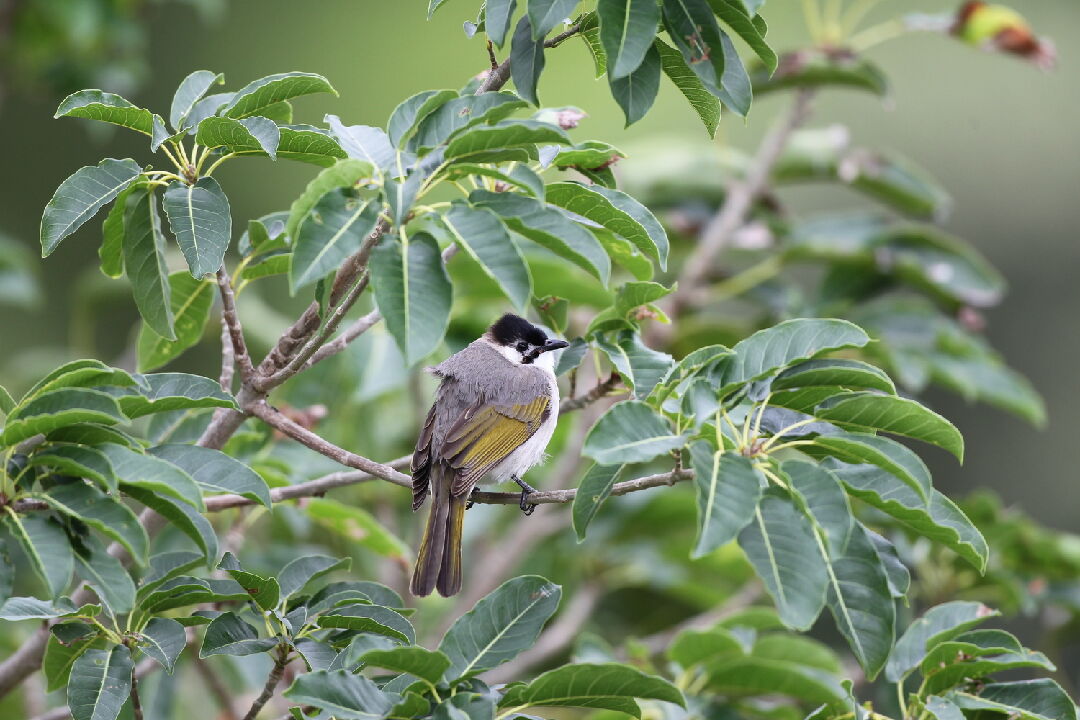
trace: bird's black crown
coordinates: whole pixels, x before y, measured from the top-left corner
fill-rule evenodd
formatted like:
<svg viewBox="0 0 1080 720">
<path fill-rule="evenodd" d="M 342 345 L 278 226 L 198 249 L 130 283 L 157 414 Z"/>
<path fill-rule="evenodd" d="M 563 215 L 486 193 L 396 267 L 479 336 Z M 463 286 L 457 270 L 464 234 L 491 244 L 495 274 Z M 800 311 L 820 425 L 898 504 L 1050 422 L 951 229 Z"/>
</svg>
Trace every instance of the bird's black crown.
<svg viewBox="0 0 1080 720">
<path fill-rule="evenodd" d="M 504 315 L 489 328 L 489 333 L 495 341 L 504 346 L 509 346 L 523 339 L 534 346 L 542 346 L 548 340 L 545 333 L 525 319 L 510 312 Z"/>
</svg>

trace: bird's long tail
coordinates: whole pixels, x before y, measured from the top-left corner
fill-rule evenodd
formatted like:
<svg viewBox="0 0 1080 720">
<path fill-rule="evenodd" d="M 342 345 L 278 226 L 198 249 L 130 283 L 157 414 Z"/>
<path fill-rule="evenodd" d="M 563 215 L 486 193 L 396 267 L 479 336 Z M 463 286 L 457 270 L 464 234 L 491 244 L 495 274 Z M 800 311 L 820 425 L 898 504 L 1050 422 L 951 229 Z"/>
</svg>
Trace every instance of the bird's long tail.
<svg viewBox="0 0 1080 720">
<path fill-rule="evenodd" d="M 452 497 L 450 491 L 453 475 L 449 468 L 437 463 L 431 468 L 430 483 L 432 502 L 424 534 L 418 551 L 411 584 L 411 592 L 417 596 L 426 596 L 436 589 L 444 597 L 452 596 L 460 590 L 462 582 L 461 547 L 463 520 L 467 502 L 467 497 Z"/>
</svg>

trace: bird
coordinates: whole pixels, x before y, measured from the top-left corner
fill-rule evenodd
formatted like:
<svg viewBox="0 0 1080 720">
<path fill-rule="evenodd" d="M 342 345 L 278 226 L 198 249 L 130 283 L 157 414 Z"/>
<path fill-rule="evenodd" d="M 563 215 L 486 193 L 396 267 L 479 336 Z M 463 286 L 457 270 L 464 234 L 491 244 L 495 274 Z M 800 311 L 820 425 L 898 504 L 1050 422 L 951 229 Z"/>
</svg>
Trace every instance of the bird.
<svg viewBox="0 0 1080 720">
<path fill-rule="evenodd" d="M 476 485 L 514 481 L 521 487 L 520 509 L 528 516 L 536 506 L 526 502 L 535 489 L 522 480 L 523 473 L 542 461 L 558 420 L 559 392 L 554 371 L 556 350 L 569 346 L 566 341 L 548 337 L 544 330 L 519 316 L 508 312 L 492 324 L 478 339 L 428 371 L 441 381 L 417 441 L 411 465 L 414 512 L 420 509 L 430 494 L 432 502 L 415 563 L 410 589 L 415 596 L 428 596 L 434 589 L 447 598 L 459 592 L 462 582 L 461 542 L 464 513 L 471 504 L 469 498 Z"/>
</svg>

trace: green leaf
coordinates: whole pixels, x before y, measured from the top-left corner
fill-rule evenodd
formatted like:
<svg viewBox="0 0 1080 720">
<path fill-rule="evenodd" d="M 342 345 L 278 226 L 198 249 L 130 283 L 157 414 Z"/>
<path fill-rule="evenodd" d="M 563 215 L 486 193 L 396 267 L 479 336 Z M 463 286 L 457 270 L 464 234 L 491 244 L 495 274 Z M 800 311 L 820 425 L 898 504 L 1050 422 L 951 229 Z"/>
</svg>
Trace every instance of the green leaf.
<svg viewBox="0 0 1080 720">
<path fill-rule="evenodd" d="M 371 254 L 370 269 L 376 302 L 387 323 L 387 327 L 405 357 L 407 364 L 412 365 L 430 354 L 441 344 L 448 326 L 453 290 L 437 243 L 430 234 L 419 232 L 410 237 L 403 235 L 400 244 L 392 237 L 383 237 Z"/>
<path fill-rule="evenodd" d="M 393 638 L 409 644 L 415 644 L 415 630 L 406 618 L 392 609 L 376 605 L 352 604 L 333 608 L 319 617 L 319 626 L 325 628 L 343 628 L 364 633 L 373 633 Z"/>
<path fill-rule="evenodd" d="M 521 252 L 498 216 L 488 209 L 471 207 L 456 200 L 450 210 L 443 215 L 441 219 L 451 238 L 477 262 L 488 276 L 494 280 L 519 311 L 524 311 L 532 295 L 532 280 Z"/>
<path fill-rule="evenodd" d="M 269 509 L 272 505 L 269 488 L 263 478 L 243 463 L 218 450 L 191 445 L 177 444 L 155 446 L 149 450 L 150 454 L 176 466 L 191 476 L 205 493 L 233 493 L 263 505 Z"/>
<path fill-rule="evenodd" d="M 655 227 L 645 227 L 650 224 L 647 218 L 656 218 L 641 214 L 636 202 L 630 203 L 626 194 L 608 190 L 602 191 L 595 186 L 589 187 L 569 182 L 560 182 L 547 185 L 546 198 L 550 203 L 564 208 L 593 222 L 630 241 L 640 251 L 665 267 L 667 254 L 666 237 L 661 228 L 658 235 Z M 664 240 L 658 243 L 660 235 Z"/>
<path fill-rule="evenodd" d="M 584 42 L 593 60 L 594 72 L 594 77 L 598 79 L 606 73 L 607 69 L 607 57 L 601 41 L 599 28 L 595 14 L 592 14 L 592 23 L 584 23 L 579 35 Z"/>
<path fill-rule="evenodd" d="M 336 141 L 349 157 L 370 163 L 371 167 L 389 171 L 396 164 L 397 152 L 384 131 L 377 127 L 360 125 L 344 126 L 336 115 L 329 114 L 324 117 L 329 127 L 331 137 Z"/>
<path fill-rule="evenodd" d="M 365 240 L 375 228 L 378 221 L 379 203 L 362 199 L 352 190 L 338 188 L 327 191 L 315 204 L 299 226 L 295 239 L 289 277 L 292 294 L 317 281 L 339 266 L 348 257 L 358 251 Z"/>
<path fill-rule="evenodd" d="M 45 434 L 48 440 L 58 443 L 74 443 L 88 445 L 96 445 L 104 443 L 122 444 L 131 448 L 141 448 L 140 444 L 135 438 L 112 427 L 90 423 L 79 423 L 55 430 Z"/>
<path fill-rule="evenodd" d="M 962 601 L 952 601 L 931 608 L 911 624 L 897 642 L 885 670 L 886 679 L 895 684 L 917 667 L 931 648 L 938 643 L 947 641 L 1000 613 L 978 602 Z"/>
<path fill-rule="evenodd" d="M 522 576 L 509 580 L 477 603 L 475 607 L 457 620 L 442 639 L 438 649 L 450 658 L 452 664 L 444 676 L 452 681 L 472 676 L 506 662 L 533 645 L 541 629 L 557 608 L 561 595 L 561 588 L 538 576 Z"/>
<path fill-rule="evenodd" d="M 478 125 L 458 133 L 447 146 L 445 156 L 447 160 L 465 159 L 469 162 L 487 162 L 494 152 L 515 148 L 527 148 L 540 144 L 571 144 L 569 136 L 558 126 L 536 120 L 518 119 L 507 119 L 492 125 Z"/>
<path fill-rule="evenodd" d="M 1076 706 L 1065 691 L 1055 682 L 1049 678 L 1023 681 L 988 684 L 976 696 L 966 692 L 955 692 L 948 695 L 948 699 L 960 708 L 967 710 L 985 710 L 1014 717 L 1018 720 L 1076 720 L 1077 716 Z"/>
<path fill-rule="evenodd" d="M 392 144 L 399 147 L 408 140 L 417 129 L 421 122 L 440 107 L 449 101 L 458 98 L 459 94 L 454 90 L 430 90 L 415 94 L 399 104 L 392 113 L 387 124 L 387 133 Z"/>
<path fill-rule="evenodd" d="M 216 180 L 211 177 L 202 177 L 193 185 L 172 182 L 164 193 L 163 204 L 169 223 L 194 278 L 202 278 L 217 271 L 221 264 L 232 234 L 232 223 L 229 201 Z"/>
<path fill-rule="evenodd" d="M 122 645 L 116 645 L 109 649 L 89 649 L 77 658 L 72 666 L 67 686 L 67 702 L 74 720 L 115 720 L 128 698 L 131 688 L 133 665 L 129 649 Z"/>
<path fill-rule="evenodd" d="M 750 47 L 762 62 L 769 73 L 776 71 L 779 62 L 775 53 L 765 40 L 764 35 L 752 21 L 750 15 L 746 12 L 744 7 L 739 8 L 735 6 L 742 0 L 736 0 L 732 3 L 728 0 L 709 0 L 715 14 Z"/>
<path fill-rule="evenodd" d="M 924 702 L 924 707 L 929 716 L 933 720 L 965 720 L 965 717 L 960 708 L 950 701 L 940 697 L 931 695 L 927 697 Z"/>
<path fill-rule="evenodd" d="M 532 104 L 539 106 L 537 86 L 545 64 L 543 39 L 537 41 L 528 13 L 520 18 L 511 40 L 510 65 L 511 74 L 517 94 Z"/>
<path fill-rule="evenodd" d="M 327 131 L 307 125 L 284 125 L 278 127 L 279 138 L 276 150 L 276 157 L 327 167 L 332 166 L 339 160 L 347 157 L 346 153 Z M 234 150 L 235 154 L 260 156 L 267 155 L 263 147 L 257 149 L 251 148 Z"/>
<path fill-rule="evenodd" d="M 476 190 L 470 194 L 470 202 L 490 209 L 499 215 L 512 230 L 581 267 L 607 286 L 610 276 L 610 259 L 598 240 L 589 232 L 557 210 L 547 206 L 543 202 L 514 193 Z"/>
<path fill-rule="evenodd" d="M 278 126 L 272 121 L 260 116 L 256 116 L 239 120 L 228 117 L 208 117 L 200 123 L 196 135 L 196 142 L 208 148 L 223 148 L 225 152 L 254 153 L 262 152 L 275 160 L 281 136 Z"/>
<path fill-rule="evenodd" d="M 169 116 L 170 125 L 176 130 L 182 130 L 187 126 L 186 121 L 189 115 L 197 103 L 213 85 L 224 83 L 223 75 L 204 70 L 198 70 L 188 75 L 179 85 L 172 99 Z"/>
<path fill-rule="evenodd" d="M 476 95 L 466 95 L 450 100 L 442 105 L 421 122 L 414 136 L 407 144 L 409 149 L 423 152 L 442 144 L 477 125 L 489 125 L 502 121 L 521 108 L 527 107 L 527 103 L 513 93 L 503 92 L 487 92 Z"/>
<path fill-rule="evenodd" d="M 10 393 L 0 385 L 0 414 L 6 415 L 12 411 L 15 408 L 16 404 Z"/>
<path fill-rule="evenodd" d="M 218 550 L 216 534 L 210 522 L 190 504 L 150 490 L 128 485 L 124 492 L 163 516 L 177 529 L 190 537 L 203 552 L 205 557 L 209 560 L 216 558 Z"/>
<path fill-rule="evenodd" d="M 264 611 L 270 611 L 277 607 L 280 599 L 280 588 L 275 577 L 265 577 L 243 569 L 235 557 L 231 552 L 225 552 L 217 569 L 225 570 L 244 590 L 248 594 L 251 601 Z"/>
<path fill-rule="evenodd" d="M 542 41 L 547 34 L 571 15 L 579 0 L 526 0 L 527 13 L 532 29 L 532 39 Z"/>
<path fill-rule="evenodd" d="M 370 163 L 350 158 L 338 162 L 323 170 L 309 183 L 304 191 L 291 205 L 285 225 L 285 234 L 292 239 L 296 239 L 300 227 L 320 200 L 331 190 L 353 186 L 372 176 L 374 169 Z"/>
<path fill-rule="evenodd" d="M 113 616 L 126 614 L 134 607 L 136 591 L 134 583 L 124 566 L 114 557 L 106 552 L 105 546 L 95 540 L 85 553 L 75 553 L 75 571 L 91 587 Z"/>
<path fill-rule="evenodd" d="M 145 654 L 160 663 L 167 673 L 172 674 L 175 666 L 176 661 L 186 645 L 186 637 L 184 627 L 174 619 L 163 617 L 153 617 L 146 625 L 141 632 L 139 646 Z"/>
<path fill-rule="evenodd" d="M 612 96 L 623 111 L 627 127 L 644 117 L 655 101 L 658 92 L 661 72 L 661 62 L 658 50 L 650 44 L 640 65 L 625 76 L 617 78 L 609 74 L 609 83 Z"/>
<path fill-rule="evenodd" d="M 814 412 L 815 416 L 846 428 L 863 431 L 882 431 L 921 440 L 938 446 L 950 452 L 962 461 L 964 446 L 963 437 L 952 423 L 913 400 L 890 395 L 880 395 L 872 393 L 854 393 L 840 396 L 825 402 Z"/>
<path fill-rule="evenodd" d="M 645 403 L 634 401 L 627 401 L 616 404 L 607 411 L 590 430 L 584 443 L 583 454 L 602 464 L 614 464 L 642 462 L 683 447 L 687 439 L 686 434 L 676 434 L 667 422 Z"/>
<path fill-rule="evenodd" d="M 143 372 L 158 368 L 175 358 L 199 341 L 209 317 L 212 304 L 215 284 L 209 281 L 194 279 L 187 271 L 177 271 L 169 275 L 170 304 L 174 318 L 175 341 L 164 338 L 145 325 L 141 327 L 137 344 L 138 368 Z"/>
<path fill-rule="evenodd" d="M 577 663 L 558 668 L 544 673 L 526 685 L 512 685 L 499 702 L 499 707 L 512 707 L 518 710 L 536 706 L 556 706 L 607 709 L 640 717 L 640 709 L 634 698 L 658 700 L 685 707 L 686 703 L 680 690 L 663 678 L 646 674 L 631 666 L 617 663 L 593 664 Z"/>
<path fill-rule="evenodd" d="M 660 57 L 662 71 L 683 95 L 700 118 L 706 129 L 710 138 L 714 137 L 721 118 L 721 108 L 718 99 L 706 89 L 696 74 L 687 64 L 680 53 L 657 37 L 654 43 Z"/>
<path fill-rule="evenodd" d="M 600 0 L 597 5 L 597 13 L 600 23 L 600 39 L 606 53 L 610 77 L 617 79 L 627 76 L 641 65 L 656 34 L 660 20 L 659 6 L 652 0 Z"/>
<path fill-rule="evenodd" d="M 297 558 L 286 565 L 277 576 L 281 597 L 285 599 L 300 591 L 310 582 L 336 569 L 349 567 L 350 558 L 336 558 L 320 555 L 309 555 Z"/>
<path fill-rule="evenodd" d="M 787 494 L 776 488 L 770 488 L 765 493 L 750 524 L 739 534 L 738 541 L 775 603 L 785 625 L 794 629 L 807 630 L 819 615 L 825 603 L 828 580 L 827 568 L 816 547 L 815 532 L 809 520 L 796 506 Z"/>
<path fill-rule="evenodd" d="M 853 389 L 868 389 L 892 394 L 896 393 L 894 384 L 885 372 L 874 366 L 857 360 L 825 358 L 805 361 L 791 367 L 780 374 L 771 384 L 772 391 L 804 387 L 837 386 Z"/>
<path fill-rule="evenodd" d="M 234 97 L 225 105 L 220 114 L 226 117 L 239 119 L 255 115 L 261 115 L 268 107 L 291 98 L 316 93 L 329 93 L 336 96 L 337 92 L 323 76 L 312 73 L 290 72 L 267 76 L 250 83 L 235 93 Z"/>
<path fill-rule="evenodd" d="M 606 143 L 599 141 L 587 141 L 559 151 L 550 164 L 560 168 L 569 167 L 591 168 L 606 167 L 626 156 L 622 151 Z"/>
<path fill-rule="evenodd" d="M 124 202 L 122 250 L 124 267 L 131 283 L 136 306 L 147 325 L 159 335 L 170 340 L 175 340 L 172 311 L 169 302 L 168 270 L 165 258 L 165 239 L 161 231 L 157 205 L 157 194 L 151 186 L 145 186 L 125 194 Z"/>
<path fill-rule="evenodd" d="M 146 562 L 149 544 L 147 533 L 134 513 L 120 501 L 104 493 L 96 487 L 80 481 L 51 487 L 45 494 L 36 495 L 58 511 L 76 518 L 122 544 L 140 565 Z M 102 453 L 100 459 L 108 460 Z M 77 448 L 88 451 L 92 448 Z"/>
<path fill-rule="evenodd" d="M 73 663 L 95 643 L 100 644 L 100 636 L 87 625 L 80 622 L 63 625 L 55 625 L 54 628 L 75 628 L 80 634 L 62 641 L 55 633 L 50 634 L 43 658 L 42 667 L 46 680 L 46 691 L 51 692 L 66 687 Z"/>
<path fill-rule="evenodd" d="M 171 551 L 157 554 L 149 559 L 150 571 L 142 578 L 137 594 L 141 599 L 169 580 L 197 566 L 205 563 L 205 559 L 201 554 L 184 551 Z"/>
<path fill-rule="evenodd" d="M 84 388 L 62 388 L 39 395 L 8 414 L 7 423 L 0 435 L 0 446 L 10 446 L 41 433 L 47 433 L 60 428 L 83 422 L 94 422 L 108 425 L 128 422 L 116 401 L 111 395 L 101 391 Z"/>
<path fill-rule="evenodd" d="M 381 555 L 392 558 L 403 558 L 409 556 L 409 550 L 406 544 L 378 522 L 376 518 L 364 508 L 325 498 L 312 498 L 306 506 L 307 514 L 316 521 L 352 543 L 356 543 Z"/>
<path fill-rule="evenodd" d="M 230 611 L 217 616 L 207 627 L 199 657 L 204 658 L 214 655 L 246 656 L 263 652 L 274 648 L 279 642 L 277 638 L 259 638 L 258 633 L 254 627 L 239 618 L 235 613 Z"/>
<path fill-rule="evenodd" d="M 304 638 L 294 642 L 293 646 L 303 658 L 310 671 L 328 670 L 339 654 L 330 644 L 308 638 Z"/>
<path fill-rule="evenodd" d="M 673 364 L 673 360 L 670 355 L 656 351 L 646 346 L 638 333 L 628 330 L 617 333 L 613 343 L 602 337 L 596 339 L 596 346 L 604 351 L 619 374 L 624 384 L 633 390 L 634 397 L 639 400 L 644 400 L 668 372 Z"/>
<path fill-rule="evenodd" d="M 719 627 L 708 630 L 687 629 L 679 632 L 666 650 L 667 657 L 687 670 L 707 660 L 728 655 L 739 656 L 744 654 L 743 643 L 727 630 Z"/>
<path fill-rule="evenodd" d="M 489 39 L 499 48 L 503 47 L 513 13 L 516 7 L 516 0 L 488 0 L 485 5 L 485 28 Z"/>
<path fill-rule="evenodd" d="M 140 180 L 126 187 L 116 198 L 102 225 L 102 231 L 103 239 L 98 251 L 101 272 L 106 276 L 115 279 L 121 277 L 124 273 L 122 246 L 125 232 L 124 221 L 127 197 L 136 191 L 146 188 L 146 183 Z"/>
<path fill-rule="evenodd" d="M 346 670 L 326 671 L 322 670 L 298 675 L 291 686 L 282 694 L 297 705 L 311 705 L 341 720 L 379 720 L 388 716 L 393 708 L 395 702 L 369 679 L 360 675 L 355 675 Z"/>
<path fill-rule="evenodd" d="M 898 478 L 917 494 L 924 503 L 928 500 L 933 490 L 929 471 L 919 456 L 905 446 L 888 438 L 867 434 L 844 434 L 821 436 L 815 439 L 815 449 L 820 448 L 843 462 L 855 464 L 867 463 L 876 466 Z"/>
<path fill-rule="evenodd" d="M 844 57 L 834 53 L 814 53 L 803 51 L 783 56 L 776 72 L 770 76 L 765 68 L 760 67 L 752 73 L 753 93 L 757 95 L 793 88 L 808 88 L 831 87 L 848 88 L 867 91 L 880 97 L 888 96 L 889 89 L 888 79 L 876 64 L 861 58 Z"/>
<path fill-rule="evenodd" d="M 108 387 L 131 387 L 142 383 L 125 371 L 111 367 L 97 360 L 91 359 L 82 359 L 66 363 L 53 370 L 37 381 L 25 395 L 22 400 L 23 404 L 45 392 L 67 387 L 86 387 L 97 389 Z"/>
<path fill-rule="evenodd" d="M 232 578 L 214 579 L 200 579 L 183 575 L 165 583 L 156 591 L 147 595 L 140 605 L 149 612 L 159 613 L 176 608 L 200 604 L 246 602 L 251 598 L 246 591 Z M 209 624 L 197 621 L 189 624 Z M 217 617 L 217 613 L 210 618 Z"/>
<path fill-rule="evenodd" d="M 924 693 L 943 693 L 957 686 L 1000 672 L 1024 668 L 1038 668 L 1052 672 L 1056 670 L 1055 665 L 1042 653 L 1024 650 L 993 655 L 989 654 L 982 654 L 967 661 L 959 661 L 958 657 L 974 647 L 966 643 L 941 643 L 927 658 L 943 649 L 949 651 L 947 655 L 943 653 L 930 667 L 924 659 L 921 669 L 925 678 Z"/>
<path fill-rule="evenodd" d="M 544 184 L 542 179 L 534 172 L 525 165 L 517 165 L 507 172 L 500 168 L 484 165 L 465 163 L 455 163 L 446 168 L 445 175 L 446 179 L 452 182 L 470 176 L 476 176 L 489 177 L 508 186 L 515 187 L 542 201 L 544 195 Z"/>
<path fill-rule="evenodd" d="M 840 684 L 834 673 L 800 663 L 798 655 L 790 655 L 786 658 L 764 657 L 726 657 L 706 662 L 704 672 L 708 680 L 708 689 L 721 694 L 737 697 L 744 696 L 768 696 L 785 695 L 801 700 L 803 704 L 813 707 L 819 704 L 827 704 L 834 709 L 850 707 L 849 694 Z"/>
<path fill-rule="evenodd" d="M 646 232 L 656 250 L 656 257 L 662 270 L 666 270 L 669 251 L 669 243 L 666 232 L 661 224 L 649 209 L 628 194 L 618 190 L 594 184 L 590 189 L 604 198 L 617 210 L 627 215 L 639 224 Z M 636 238 L 628 237 L 644 252 L 651 255 L 652 251 L 647 247 L 642 246 Z"/>
<path fill-rule="evenodd" d="M 106 158 L 97 165 L 81 168 L 62 182 L 55 192 L 44 210 L 40 228 L 40 238 L 43 258 L 51 254 L 61 240 L 74 232 L 97 213 L 99 209 L 112 200 L 141 176 L 142 168 L 131 159 L 121 160 Z"/>
<path fill-rule="evenodd" d="M 125 127 L 147 135 L 152 133 L 152 114 L 149 110 L 138 107 L 119 95 L 98 90 L 81 90 L 70 95 L 63 100 L 54 114 L 54 118 L 67 117 L 76 117 L 101 121 Z"/>
<path fill-rule="evenodd" d="M 755 511 L 761 498 L 764 479 L 748 459 L 733 453 L 718 451 L 709 442 L 697 441 L 690 449 L 698 507 L 698 532 L 691 558 L 700 558 L 731 541 L 755 518 Z"/>
<path fill-rule="evenodd" d="M 47 601 L 34 597 L 9 597 L 0 607 L 0 620 L 17 621 L 32 619 L 38 620 L 77 615 L 89 616 L 99 614 L 101 606 L 87 605 L 77 609 L 67 597 L 60 597 L 52 601 Z"/>
<path fill-rule="evenodd" d="M 376 582 L 366 581 L 343 582 L 329 583 L 314 594 L 308 604 L 309 609 L 314 613 L 323 611 L 338 604 L 341 600 L 346 599 L 354 602 L 367 601 L 377 605 L 393 608 L 404 608 L 404 601 L 398 594 L 389 588 Z"/>
<path fill-rule="evenodd" d="M 8 530 L 21 546 L 35 572 L 44 582 L 50 598 L 57 598 L 67 587 L 70 581 L 74 565 L 74 557 L 67 536 L 57 523 L 44 517 L 36 516 L 21 516 L 10 511 L 3 521 Z"/>
<path fill-rule="evenodd" d="M 133 451 L 125 447 L 113 444 L 98 446 L 107 456 L 122 484 L 129 487 L 143 488 L 151 492 L 170 496 L 201 510 L 205 509 L 200 489 L 190 475 L 174 465 L 158 458 Z"/>
<path fill-rule="evenodd" d="M 573 503 L 572 513 L 573 517 L 573 524 L 579 543 L 585 540 L 587 527 L 598 511 L 602 503 L 607 499 L 616 480 L 624 466 L 620 464 L 612 465 L 593 464 L 586 473 L 579 485 Z"/>
<path fill-rule="evenodd" d="M 141 394 L 119 396 L 120 407 L 129 418 L 135 418 L 150 414 L 186 409 L 219 408 L 237 409 L 236 403 L 232 396 L 222 390 L 218 381 L 201 376 L 183 373 L 156 373 L 143 376 L 145 386 L 140 388 Z"/>
<path fill-rule="evenodd" d="M 403 673 L 408 673 L 425 680 L 434 685 L 439 683 L 450 664 L 449 658 L 441 652 L 428 650 L 417 646 L 403 647 L 386 650 L 371 650 L 361 655 L 359 660 L 367 665 Z"/>
<path fill-rule="evenodd" d="M 801 318 L 786 321 L 757 332 L 736 344 L 732 350 L 733 356 L 721 363 L 713 374 L 714 384 L 719 386 L 722 395 L 745 383 L 763 378 L 791 365 L 798 361 L 805 360 L 825 352 L 851 347 L 862 347 L 871 340 L 862 329 L 845 320 L 831 319 Z"/>
<path fill-rule="evenodd" d="M 721 80 L 725 71 L 725 54 L 722 46 L 721 31 L 712 10 L 706 0 L 662 0 L 664 26 L 670 37 L 688 65 L 699 78 L 706 89 L 715 96 L 721 97 L 723 92 Z"/>
</svg>

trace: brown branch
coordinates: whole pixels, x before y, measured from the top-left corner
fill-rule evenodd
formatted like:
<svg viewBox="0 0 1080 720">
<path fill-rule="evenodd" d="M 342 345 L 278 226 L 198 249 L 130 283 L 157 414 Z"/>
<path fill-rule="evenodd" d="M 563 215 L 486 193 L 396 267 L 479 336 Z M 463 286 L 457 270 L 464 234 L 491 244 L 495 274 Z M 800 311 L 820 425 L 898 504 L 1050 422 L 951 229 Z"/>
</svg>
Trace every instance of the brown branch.
<svg viewBox="0 0 1080 720">
<path fill-rule="evenodd" d="M 282 677 L 288 658 L 288 651 L 285 645 L 279 645 L 275 661 L 263 690 L 250 707 L 243 720 L 255 720 L 262 709 L 273 695 Z"/>
<path fill-rule="evenodd" d="M 251 381 L 255 374 L 255 369 L 248 351 L 237 311 L 234 292 L 227 272 L 223 266 L 217 270 L 217 281 L 222 301 L 222 321 L 227 329 L 236 363 L 239 367 L 242 380 L 246 383 Z"/>
<path fill-rule="evenodd" d="M 235 352 L 232 345 L 230 333 L 228 325 L 223 314 L 221 321 L 221 351 L 222 357 L 221 370 L 219 378 L 219 383 L 225 392 L 231 392 L 235 369 Z"/>
<path fill-rule="evenodd" d="M 511 60 L 508 58 L 489 71 L 484 80 L 478 88 L 475 94 L 499 90 L 509 81 L 511 74 Z M 582 24 L 578 23 L 565 31 L 543 42 L 545 48 L 554 48 L 570 37 L 580 32 Z"/>
<path fill-rule="evenodd" d="M 560 415 L 580 409 L 589 405 L 606 396 L 619 385 L 621 379 L 618 374 L 613 372 L 609 378 L 598 384 L 594 388 L 583 395 L 566 400 L 560 403 Z"/>
</svg>

